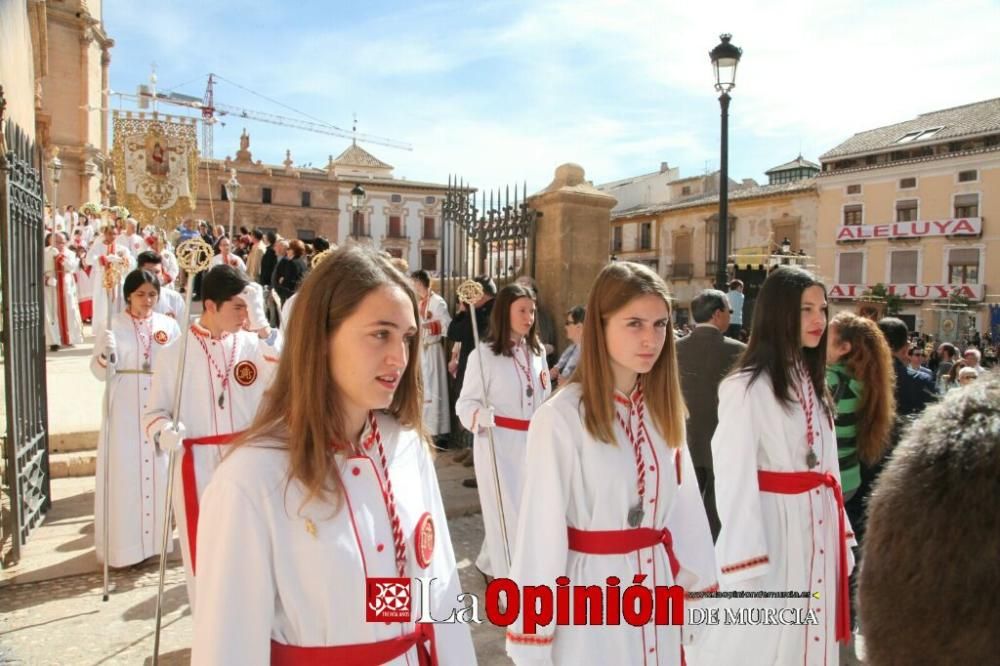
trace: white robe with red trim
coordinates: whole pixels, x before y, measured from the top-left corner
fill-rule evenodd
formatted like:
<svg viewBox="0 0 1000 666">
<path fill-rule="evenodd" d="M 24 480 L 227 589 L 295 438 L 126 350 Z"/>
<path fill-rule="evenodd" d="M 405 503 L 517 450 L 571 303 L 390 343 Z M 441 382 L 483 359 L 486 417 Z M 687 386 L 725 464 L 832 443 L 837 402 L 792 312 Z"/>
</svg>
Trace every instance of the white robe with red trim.
<svg viewBox="0 0 1000 666">
<path fill-rule="evenodd" d="M 622 594 L 638 575 L 645 575 L 644 587 L 680 585 L 688 592 L 714 590 L 716 581 L 712 538 L 687 446 L 671 449 L 658 433 L 646 406 L 640 419 L 638 405 L 617 393 L 616 409 L 636 434 L 645 425 L 642 449 L 645 472 L 644 513 L 640 528 L 669 529 L 680 569 L 675 580 L 665 548 L 659 544 L 626 554 L 588 554 L 569 550 L 567 528 L 592 531 L 629 530 L 628 514 L 639 501 L 636 458 L 631 441 L 620 424 L 615 424 L 616 442 L 609 444 L 595 439 L 585 428 L 580 384 L 571 384 L 560 390 L 535 414 L 528 435 L 526 477 L 511 578 L 520 585 L 547 585 L 554 590 L 556 577 L 568 575 L 571 585 L 597 585 L 605 589 L 608 576 L 618 576 Z M 634 627 L 623 618 L 618 626 L 539 626 L 534 634 L 524 634 L 523 615 L 507 630 L 507 652 L 516 664 L 681 664 L 681 645 L 693 642 L 697 628 L 650 624 Z M 705 601 L 688 598 L 686 606 L 701 606 Z"/>
<path fill-rule="evenodd" d="M 464 427 L 474 433 L 474 462 L 485 532 L 484 544 L 476 563 L 480 570 L 495 577 L 504 577 L 509 573 L 501 527 L 501 505 L 497 498 L 496 482 L 487 429 L 478 429 L 478 413 L 487 404 L 495 409 L 495 416 L 528 421 L 551 393 L 551 385 L 544 353 L 536 354 L 522 344 L 516 351 L 521 364 L 530 374 L 530 378 L 515 362 L 514 357 L 495 354 L 488 343 L 484 342 L 470 354 L 460 396 L 456 404 L 456 412 Z M 492 429 L 494 441 L 502 504 L 511 557 L 513 553 L 525 471 L 527 431 L 497 427 Z M 533 392 L 531 398 L 526 395 L 529 382 Z"/>
<path fill-rule="evenodd" d="M 74 345 L 83 343 L 82 324 L 77 297 L 76 282 L 74 275 L 79 266 L 79 261 L 73 252 L 65 250 L 61 253 L 53 246 L 45 248 L 43 268 L 45 281 L 44 290 L 45 318 L 45 337 L 46 345 Z"/>
<path fill-rule="evenodd" d="M 193 324 L 189 327 L 179 421 L 185 426 L 187 439 L 229 434 L 245 430 L 251 423 L 276 370 L 281 338 L 278 332 L 273 347 L 255 333 L 240 331 L 215 340 L 201 325 Z M 190 537 L 197 526 L 188 520 L 198 511 L 197 502 L 189 502 L 193 492 L 199 499 L 226 450 L 226 446 L 194 445 L 189 452 L 179 451 L 173 482 L 173 507 L 179 533 L 191 607 L 195 608 L 194 570 L 192 566 Z M 181 345 L 179 338 L 158 356 L 153 369 L 157 377 L 144 418 L 144 430 L 151 439 L 172 419 Z M 217 375 L 217 370 L 225 372 L 231 357 L 233 361 L 227 373 L 228 379 L 223 405 L 219 405 L 222 382 Z M 216 365 L 211 365 L 206 349 Z M 188 455 L 192 463 L 185 463 Z"/>
<path fill-rule="evenodd" d="M 142 419 L 153 385 L 161 379 L 156 374 L 112 374 L 109 390 L 111 420 L 103 422 L 98 442 L 95 502 L 95 544 L 98 561 L 104 562 L 104 471 L 107 457 L 109 497 L 109 566 L 125 567 L 161 553 L 162 532 L 165 509 L 168 457 L 155 446 L 142 427 Z M 174 320 L 158 313 L 151 313 L 150 328 L 141 329 L 144 337 L 151 328 L 152 340 L 141 340 L 131 317 L 126 311 L 112 317 L 112 328 L 116 342 L 113 370 L 142 370 L 144 345 L 148 344 L 153 364 L 168 345 L 179 337 L 180 331 Z M 105 382 L 108 364 L 100 358 L 100 345 L 96 345 L 90 366 L 95 378 Z"/>
<path fill-rule="evenodd" d="M 121 267 L 120 278 L 112 290 L 110 304 L 112 315 L 124 310 L 126 305 L 122 290 L 124 279 L 135 266 L 135 260 L 124 241 L 116 241 L 110 248 L 101 238 L 95 241 L 88 252 L 86 262 L 92 268 L 91 277 L 93 287 L 92 302 L 92 329 L 95 339 L 99 339 L 105 327 L 109 303 L 109 294 L 104 284 L 105 265 L 110 261 L 116 261 Z"/>
<path fill-rule="evenodd" d="M 443 337 L 451 321 L 451 317 L 444 299 L 438 294 L 430 292 L 427 300 L 420 303 L 420 312 L 422 328 L 421 340 L 423 345 L 421 363 L 424 392 L 423 422 L 431 437 L 450 433 L 450 410 L 448 392 L 447 371 L 442 344 Z"/>
<path fill-rule="evenodd" d="M 811 471 L 806 464 L 807 448 L 805 411 L 796 403 L 785 408 L 775 398 L 769 376 L 763 375 L 750 386 L 748 372 L 727 377 L 719 387 L 719 423 L 712 440 L 717 505 L 722 526 L 716 546 L 721 591 L 818 592 L 819 598 L 720 599 L 721 609 L 795 609 L 816 611 L 819 625 L 709 626 L 697 647 L 697 664 L 727 664 L 768 665 L 778 664 L 833 665 L 838 663 L 838 645 L 835 639 L 839 534 L 838 511 L 833 492 L 823 487 L 796 496 L 759 491 L 757 471 L 794 472 L 815 471 L 840 478 L 835 434 L 831 422 L 818 404 L 813 422 L 820 427 L 814 441 L 820 466 Z M 856 545 L 845 513 L 844 517 L 849 547 Z M 853 568 L 853 553 L 847 548 L 848 569 Z"/>
<path fill-rule="evenodd" d="M 179 293 L 169 286 L 161 285 L 159 296 L 154 306 L 154 311 L 171 317 L 178 321 L 180 326 L 184 326 L 186 322 L 186 304 L 184 296 Z"/>
<path fill-rule="evenodd" d="M 339 453 L 335 458 L 344 489 L 344 499 L 339 509 L 317 499 L 303 505 L 306 494 L 300 483 L 288 481 L 288 456 L 281 442 L 259 440 L 234 452 L 218 469 L 205 494 L 199 533 L 198 611 L 192 650 L 192 665 L 239 664 L 243 666 L 265 666 L 270 663 L 270 640 L 294 646 L 335 646 L 387 640 L 414 631 L 414 622 L 367 622 L 366 578 L 398 576 L 391 523 L 382 490 L 382 468 L 376 447 L 366 449 L 367 456 L 347 457 Z M 434 466 L 425 444 L 414 431 L 402 429 L 393 417 L 380 413 L 377 417 L 406 550 L 406 577 L 434 577 L 429 604 L 433 618 L 445 619 L 463 605 L 456 600 L 461 591 L 454 554 Z M 442 666 L 465 666 L 477 663 L 467 624 L 434 624 L 438 663 Z M 432 544 L 416 530 L 423 517 L 429 515 L 435 536 Z M 417 666 L 416 651 L 412 649 L 403 657 L 388 662 L 396 666 Z M 419 588 L 411 581 L 411 611 L 418 609 Z M 424 567 L 416 553 L 423 546 L 424 560 Z"/>
</svg>

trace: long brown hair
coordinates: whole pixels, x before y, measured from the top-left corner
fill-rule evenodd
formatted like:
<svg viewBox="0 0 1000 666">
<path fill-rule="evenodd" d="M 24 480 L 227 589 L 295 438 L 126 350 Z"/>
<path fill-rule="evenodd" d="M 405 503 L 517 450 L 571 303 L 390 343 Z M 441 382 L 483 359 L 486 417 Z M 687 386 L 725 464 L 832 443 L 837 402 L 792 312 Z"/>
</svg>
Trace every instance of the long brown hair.
<svg viewBox="0 0 1000 666">
<path fill-rule="evenodd" d="M 330 372 L 329 343 L 345 319 L 351 316 L 365 297 L 380 287 L 388 286 L 401 288 L 411 302 L 415 321 L 419 321 L 416 297 L 408 280 L 387 261 L 370 249 L 356 246 L 339 249 L 309 273 L 298 292 L 274 381 L 264 397 L 253 423 L 233 448 L 261 438 L 283 440 L 289 453 L 289 481 L 298 480 L 306 490 L 305 504 L 314 498 L 339 500 L 343 488 L 332 458 L 334 452 L 347 449 L 352 433 L 346 432 L 344 411 L 339 398 L 340 392 Z M 422 387 L 419 352 L 421 343 L 418 332 L 409 344 L 409 359 L 387 412 L 395 417 L 402 426 L 422 433 Z"/>
<path fill-rule="evenodd" d="M 895 418 L 895 399 L 894 394 L 895 376 L 890 349 L 878 326 L 872 321 L 849 312 L 841 312 L 832 319 L 829 325 L 830 333 L 838 343 L 850 343 L 851 350 L 840 359 L 851 376 L 863 384 L 857 411 L 857 446 L 859 458 L 866 463 L 871 464 L 879 460 L 889 441 Z"/>
<path fill-rule="evenodd" d="M 536 299 L 533 291 L 516 283 L 512 283 L 502 288 L 496 295 L 491 314 L 489 333 L 486 340 L 496 355 L 512 356 L 513 343 L 511 339 L 511 318 L 510 311 L 514 302 L 521 298 L 530 298 L 534 304 Z M 525 337 L 525 344 L 536 354 L 542 354 L 542 347 L 537 334 L 538 316 L 536 311 L 536 316 L 529 331 Z"/>
<path fill-rule="evenodd" d="M 771 272 L 761 287 L 754 309 L 752 332 L 747 346 L 730 373 L 749 372 L 751 385 L 764 374 L 770 378 L 774 395 L 781 404 L 790 405 L 796 402 L 793 390 L 798 383 L 796 364 L 801 363 L 808 374 L 826 415 L 833 416 L 833 409 L 826 383 L 826 358 L 828 327 L 824 331 L 817 348 L 804 348 L 801 341 L 801 300 L 804 290 L 814 286 L 821 286 L 826 300 L 826 287 L 813 273 L 796 266 L 780 266 Z"/>
<path fill-rule="evenodd" d="M 586 430 L 596 439 L 609 443 L 614 442 L 614 377 L 606 342 L 605 328 L 608 318 L 637 297 L 651 294 L 661 297 L 667 307 L 668 322 L 664 346 L 652 369 L 639 377 L 639 385 L 647 399 L 647 404 L 654 426 L 672 449 L 684 445 L 686 410 L 680 386 L 673 329 L 669 322 L 671 310 L 669 292 L 662 278 L 646 266 L 637 263 L 617 261 L 609 264 L 602 270 L 592 286 L 586 309 L 581 347 L 580 361 L 568 384 L 580 383 Z"/>
</svg>

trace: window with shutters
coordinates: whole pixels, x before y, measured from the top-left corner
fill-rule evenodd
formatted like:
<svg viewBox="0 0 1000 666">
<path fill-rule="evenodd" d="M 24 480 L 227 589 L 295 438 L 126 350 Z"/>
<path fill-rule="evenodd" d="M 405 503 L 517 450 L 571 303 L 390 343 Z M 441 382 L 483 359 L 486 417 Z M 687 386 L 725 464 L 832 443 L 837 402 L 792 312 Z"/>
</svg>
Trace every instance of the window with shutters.
<svg viewBox="0 0 1000 666">
<path fill-rule="evenodd" d="M 261 191 L 262 201 L 263 204 L 272 204 L 272 188 L 267 187 L 263 187 Z"/>
<path fill-rule="evenodd" d="M 864 284 L 863 273 L 864 253 L 860 252 L 843 252 L 838 254 L 838 282 L 842 284 Z"/>
<path fill-rule="evenodd" d="M 648 223 L 642 223 L 640 229 L 640 250 L 649 250 L 652 246 L 652 224 L 647 222 Z"/>
<path fill-rule="evenodd" d="M 693 265 L 691 257 L 692 241 L 692 237 L 690 233 L 675 233 L 673 240 L 674 261 L 671 273 L 671 277 L 676 278 L 691 278 L 693 275 Z"/>
<path fill-rule="evenodd" d="M 612 244 L 611 251 L 614 252 L 622 252 L 623 236 L 622 226 L 618 225 L 613 228 L 612 239 Z"/>
<path fill-rule="evenodd" d="M 311 192 L 307 191 L 301 191 L 301 207 L 311 207 Z"/>
<path fill-rule="evenodd" d="M 849 195 L 854 195 L 861 194 L 862 190 L 862 185 L 858 184 L 847 185 L 846 192 Z"/>
<path fill-rule="evenodd" d="M 355 237 L 363 237 L 368 236 L 364 212 L 360 211 L 354 211 L 352 218 L 352 230 L 351 235 Z"/>
<path fill-rule="evenodd" d="M 918 283 L 918 262 L 919 252 L 916 250 L 906 250 L 904 251 L 895 251 L 891 253 L 890 278 L 890 283 L 895 284 L 914 284 Z"/>
<path fill-rule="evenodd" d="M 979 217 L 979 196 L 976 192 L 971 194 L 964 194 L 956 195 L 954 201 L 954 216 L 957 218 Z"/>
<path fill-rule="evenodd" d="M 228 201 L 228 194 L 224 183 L 223 185 L 220 185 L 220 201 Z"/>
<path fill-rule="evenodd" d="M 979 284 L 979 276 L 980 250 L 976 248 L 954 248 L 949 251 L 948 259 L 949 283 L 954 284 Z"/>
<path fill-rule="evenodd" d="M 403 199 L 401 194 L 391 194 L 390 197 L 390 203 L 396 204 L 401 203 Z"/>
<path fill-rule="evenodd" d="M 915 199 L 901 200 L 896 202 L 896 222 L 905 222 L 916 221 L 918 218 L 919 202 Z"/>
<path fill-rule="evenodd" d="M 423 217 L 423 239 L 434 239 L 437 237 L 435 231 L 435 217 Z"/>
<path fill-rule="evenodd" d="M 791 252 L 797 252 L 801 247 L 799 241 L 799 224 L 795 221 L 786 221 L 784 222 L 778 222 L 773 224 L 774 244 L 780 247 L 786 239 L 791 243 Z M 772 248 L 772 252 L 776 248 Z"/>
<path fill-rule="evenodd" d="M 388 238 L 402 238 L 402 226 L 401 217 L 397 215 L 390 215 L 388 222 Z"/>
<path fill-rule="evenodd" d="M 899 183 L 899 189 L 911 189 L 916 187 L 917 182 L 915 177 L 908 177 L 900 180 Z"/>
<path fill-rule="evenodd" d="M 978 170 L 972 169 L 974 170 L 963 170 L 958 173 L 958 182 L 974 182 L 978 180 Z"/>
<path fill-rule="evenodd" d="M 844 206 L 843 213 L 843 225 L 861 225 L 863 217 L 863 204 L 853 204 L 851 205 Z"/>
<path fill-rule="evenodd" d="M 437 270 L 437 252 L 425 250 L 421 252 L 421 269 L 426 271 L 433 272 Z"/>
</svg>

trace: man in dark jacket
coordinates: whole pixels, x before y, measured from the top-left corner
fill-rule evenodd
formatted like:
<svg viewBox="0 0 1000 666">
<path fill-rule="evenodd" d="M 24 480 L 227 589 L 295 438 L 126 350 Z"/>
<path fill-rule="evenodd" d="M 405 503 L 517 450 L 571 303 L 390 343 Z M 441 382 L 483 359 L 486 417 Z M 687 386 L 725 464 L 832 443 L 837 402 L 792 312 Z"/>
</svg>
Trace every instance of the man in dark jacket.
<svg viewBox="0 0 1000 666">
<path fill-rule="evenodd" d="M 933 379 L 927 374 L 919 372 L 909 367 L 909 337 L 906 324 L 902 320 L 892 317 L 885 317 L 878 321 L 878 325 L 888 343 L 893 355 L 893 363 L 896 379 L 895 393 L 898 417 L 911 420 L 923 412 L 927 405 L 936 400 L 936 388 Z"/>
<path fill-rule="evenodd" d="M 727 295 L 718 290 L 708 288 L 691 301 L 691 313 L 696 325 L 691 334 L 679 340 L 676 345 L 681 387 L 689 413 L 687 424 L 687 440 L 713 537 L 717 538 L 721 526 L 715 502 L 714 479 L 711 439 L 718 423 L 718 386 L 746 347 L 743 343 L 723 335 L 731 325 L 731 312 Z"/>
</svg>

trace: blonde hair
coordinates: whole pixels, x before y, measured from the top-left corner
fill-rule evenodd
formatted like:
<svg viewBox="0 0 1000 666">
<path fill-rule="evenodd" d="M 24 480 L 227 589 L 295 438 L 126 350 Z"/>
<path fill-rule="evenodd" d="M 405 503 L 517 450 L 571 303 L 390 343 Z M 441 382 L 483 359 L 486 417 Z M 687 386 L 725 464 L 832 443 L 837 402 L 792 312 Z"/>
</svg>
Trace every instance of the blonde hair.
<svg viewBox="0 0 1000 666">
<path fill-rule="evenodd" d="M 605 327 L 608 319 L 635 298 L 646 295 L 660 296 L 667 308 L 668 322 L 664 347 L 650 372 L 638 376 L 639 387 L 647 398 L 646 403 L 654 426 L 671 448 L 678 448 L 685 444 L 686 409 L 680 386 L 673 329 L 669 322 L 671 309 L 669 292 L 662 278 L 646 266 L 636 263 L 619 261 L 608 264 L 600 273 L 592 286 L 583 324 L 580 361 L 568 384 L 580 383 L 586 430 L 596 439 L 609 443 L 614 442 L 614 378 L 607 346 Z"/>
<path fill-rule="evenodd" d="M 340 392 L 330 372 L 329 343 L 344 321 L 353 314 L 363 299 L 378 288 L 386 286 L 401 288 L 410 301 L 415 321 L 419 321 L 417 300 L 408 279 L 372 250 L 358 245 L 338 250 L 311 271 L 299 290 L 289 323 L 283 349 L 274 381 L 264 397 L 253 423 L 232 449 L 260 438 L 284 440 L 289 456 L 289 480 L 299 481 L 307 491 L 304 504 L 315 498 L 336 504 L 342 496 L 342 485 L 332 454 L 346 449 L 353 433 L 347 433 Z M 409 359 L 387 412 L 395 417 L 403 427 L 423 433 L 422 410 L 423 402 L 420 372 L 420 333 L 409 342 Z"/>
</svg>

